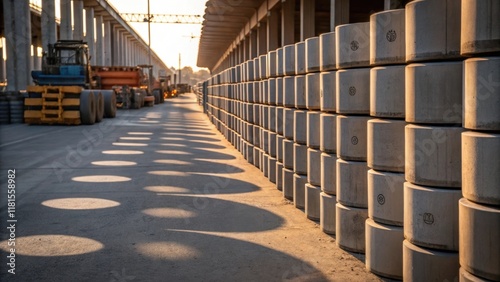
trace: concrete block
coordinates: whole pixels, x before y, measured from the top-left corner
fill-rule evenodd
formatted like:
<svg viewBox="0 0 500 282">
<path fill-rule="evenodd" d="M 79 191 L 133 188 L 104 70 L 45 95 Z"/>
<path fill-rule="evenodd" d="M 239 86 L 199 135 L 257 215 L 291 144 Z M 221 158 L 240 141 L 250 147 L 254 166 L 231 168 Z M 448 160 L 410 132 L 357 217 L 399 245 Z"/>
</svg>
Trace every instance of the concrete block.
<svg viewBox="0 0 500 282">
<path fill-rule="evenodd" d="M 320 201 L 321 187 L 310 184 L 312 183 L 309 183 L 305 184 L 305 213 L 308 219 L 315 221 L 320 221 Z"/>
<path fill-rule="evenodd" d="M 494 281 L 500 281 L 500 213 L 500 206 L 487 206 L 474 203 L 462 197 L 459 202 L 459 240 L 460 244 L 459 248 L 460 264 L 464 269 L 476 276 Z"/>
<path fill-rule="evenodd" d="M 276 132 L 276 107 L 274 106 L 269 106 L 268 108 L 267 106 L 268 114 L 268 122 L 269 130 L 275 132 Z"/>
<path fill-rule="evenodd" d="M 259 56 L 259 58 L 260 78 L 263 79 L 268 78 L 269 76 L 267 68 L 267 55 L 266 54 Z"/>
<path fill-rule="evenodd" d="M 468 131 L 462 133 L 462 192 L 464 197 L 477 203 L 500 206 L 500 191 L 499 187 L 500 179 L 500 164 L 498 156 L 500 156 L 500 134 L 492 134 Z"/>
<path fill-rule="evenodd" d="M 370 64 L 373 65 L 398 64 L 405 64 L 405 9 L 396 9 L 375 13 L 370 16 Z"/>
<path fill-rule="evenodd" d="M 297 208 L 301 209 L 305 207 L 305 186 L 307 183 L 307 177 L 306 175 L 302 175 L 295 173 L 293 176 L 294 180 L 293 185 L 293 198 L 294 206 Z"/>
<path fill-rule="evenodd" d="M 276 50 L 268 52 L 267 57 L 267 71 L 268 77 L 276 77 L 277 75 L 277 51 Z"/>
<path fill-rule="evenodd" d="M 373 273 L 385 277 L 396 279 L 402 279 L 403 274 L 402 247 L 404 239 L 403 232 L 403 228 L 394 226 L 380 224 L 371 219 L 367 219 L 365 223 L 366 237 L 366 268 Z"/>
<path fill-rule="evenodd" d="M 404 218 L 404 201 L 404 174 L 400 173 L 383 172 L 374 170 L 369 170 L 368 173 L 367 184 L 368 190 L 367 194 L 368 200 L 368 216 L 377 222 L 397 226 L 403 226 Z"/>
<path fill-rule="evenodd" d="M 255 65 L 254 67 L 255 60 L 250 60 L 246 62 L 245 63 L 245 67 L 246 65 L 245 72 L 245 81 L 254 81 L 255 79 Z"/>
<path fill-rule="evenodd" d="M 276 172 L 275 171 L 276 177 L 276 188 L 280 191 L 284 190 L 283 189 L 283 164 L 277 160 L 275 168 Z"/>
<path fill-rule="evenodd" d="M 283 84 L 283 77 L 277 77 L 276 80 L 275 85 L 276 83 L 276 105 L 281 106 L 283 106 L 284 97 Z"/>
<path fill-rule="evenodd" d="M 260 125 L 260 117 L 261 111 L 260 109 L 261 105 L 259 104 L 254 104 L 253 107 L 253 123 L 256 125 Z"/>
<path fill-rule="evenodd" d="M 459 279 L 460 282 L 488 282 L 492 280 L 488 280 L 475 276 L 467 271 L 462 267 L 461 266 L 459 273 L 460 276 Z"/>
<path fill-rule="evenodd" d="M 260 160 L 261 155 L 261 151 L 258 147 L 254 146 L 253 151 L 253 164 L 255 167 L 260 168 L 261 160 Z"/>
<path fill-rule="evenodd" d="M 444 189 L 440 189 L 432 187 L 420 186 L 406 182 L 404 184 L 404 228 L 405 238 L 413 244 L 423 247 L 447 251 L 458 251 L 458 207 L 457 203 L 461 196 L 461 190 Z"/>
<path fill-rule="evenodd" d="M 342 114 L 370 114 L 370 68 L 358 68 L 360 69 L 339 70 L 336 74 L 336 112 Z"/>
<path fill-rule="evenodd" d="M 307 119 L 306 117 L 307 123 L 307 132 L 306 143 L 309 148 L 313 148 L 318 149 L 320 148 L 320 137 L 321 129 L 320 124 L 321 116 L 321 112 L 316 112 L 310 111 L 308 112 L 307 113 Z"/>
<path fill-rule="evenodd" d="M 367 123 L 370 118 L 369 116 L 346 116 L 338 115 L 337 118 L 337 153 L 338 157 L 346 160 L 361 161 L 366 161 L 367 153 Z"/>
<path fill-rule="evenodd" d="M 339 247 L 345 250 L 358 253 L 365 253 L 365 221 L 367 218 L 367 209 L 363 209 L 345 206 L 340 203 L 336 203 L 336 242 Z"/>
<path fill-rule="evenodd" d="M 264 129 L 269 130 L 269 109 L 268 111 L 269 106 L 265 105 L 263 105 L 260 107 L 261 111 L 261 118 L 260 116 L 261 125 Z"/>
<path fill-rule="evenodd" d="M 246 148 L 246 159 L 249 163 L 253 164 L 254 162 L 254 151 L 255 147 L 251 144 L 249 143 Z"/>
<path fill-rule="evenodd" d="M 253 59 L 253 62 L 254 80 L 258 80 L 257 81 L 261 79 L 260 66 L 260 59 L 258 55 L 257 57 Z"/>
<path fill-rule="evenodd" d="M 294 136 L 294 132 L 295 128 L 294 121 L 294 114 L 296 110 L 294 109 L 288 108 L 284 108 L 283 111 L 283 134 L 285 138 L 293 140 Z"/>
<path fill-rule="evenodd" d="M 483 53 L 500 52 L 500 26 L 498 23 L 498 16 L 500 12 L 500 2 L 495 0 L 462 0 L 462 6 L 461 43 L 461 55 L 473 55 Z"/>
<path fill-rule="evenodd" d="M 310 110 L 320 110 L 321 105 L 320 80 L 321 74 L 319 73 L 310 73 L 306 75 L 306 87 L 305 85 L 306 90 L 305 94 L 306 100 L 306 108 Z"/>
<path fill-rule="evenodd" d="M 295 103 L 295 108 L 300 109 L 306 109 L 306 76 L 304 75 L 296 75 L 294 83 L 295 95 L 294 99 Z"/>
<path fill-rule="evenodd" d="M 464 128 L 458 127 L 447 127 L 408 125 L 405 128 L 405 176 L 407 181 L 417 184 L 422 185 L 442 187 L 461 187 L 461 157 L 459 152 L 461 152 L 461 134 Z"/>
<path fill-rule="evenodd" d="M 336 88 L 336 71 L 329 71 L 320 73 L 320 110 L 324 112 L 336 112 L 336 98 L 335 94 Z"/>
<path fill-rule="evenodd" d="M 299 42 L 295 44 L 295 72 L 297 75 L 301 75 L 306 74 L 306 67 L 305 63 L 306 59 L 305 46 L 305 42 Z"/>
<path fill-rule="evenodd" d="M 277 174 L 276 176 L 276 167 L 277 159 L 270 156 L 269 155 L 267 168 L 268 172 L 267 173 L 269 181 L 273 183 L 276 183 L 277 179 L 276 181 Z"/>
<path fill-rule="evenodd" d="M 286 139 L 283 139 L 283 155 L 282 153 L 283 164 L 285 168 L 293 170 L 294 168 L 294 142 L 290 140 Z"/>
<path fill-rule="evenodd" d="M 320 195 L 320 227 L 323 232 L 331 235 L 335 235 L 336 225 L 335 219 L 336 215 L 336 196 L 332 195 L 322 192 Z"/>
<path fill-rule="evenodd" d="M 337 157 L 335 154 L 321 153 L 321 181 L 320 185 L 322 189 L 322 191 L 328 194 L 336 195 L 336 169 Z"/>
<path fill-rule="evenodd" d="M 322 152 L 318 150 L 309 148 L 307 151 L 307 169 L 308 183 L 312 184 L 313 185 L 320 186 L 321 184 L 321 156 Z"/>
<path fill-rule="evenodd" d="M 279 76 L 284 76 L 284 48 L 282 47 L 276 50 L 277 53 L 276 58 L 277 56 L 276 65 L 276 75 Z"/>
<path fill-rule="evenodd" d="M 411 64 L 406 67 L 405 74 L 405 78 L 406 88 L 405 92 L 406 100 L 406 121 L 414 123 L 439 124 L 462 124 L 462 61 L 456 62 L 445 62 L 427 63 Z"/>
<path fill-rule="evenodd" d="M 282 171 L 282 180 L 283 178 L 282 185 L 283 185 L 282 190 L 284 198 L 289 199 L 287 200 L 293 201 L 294 189 L 294 174 L 293 170 L 289 169 L 288 169 L 284 167 Z"/>
<path fill-rule="evenodd" d="M 456 58 L 460 58 L 460 52 L 461 0 L 449 0 L 443 1 L 421 0 L 419 1 L 413 1 L 405 6 L 406 19 L 405 23 L 406 29 L 406 58 L 407 62 L 421 61 L 426 60 L 439 60 Z"/>
<path fill-rule="evenodd" d="M 375 67 L 370 70 L 370 115 L 375 117 L 398 118 L 405 119 L 405 65 L 397 65 L 393 66 Z"/>
<path fill-rule="evenodd" d="M 261 160 L 261 167 L 260 167 L 262 172 L 263 172 L 264 177 L 269 178 L 269 174 L 268 176 L 269 170 L 269 160 L 270 156 L 264 152 L 263 154 L 263 158 Z"/>
<path fill-rule="evenodd" d="M 365 67 L 369 66 L 370 52 L 370 22 L 362 22 L 358 23 L 348 24 L 336 26 L 335 30 L 336 42 L 335 40 L 336 54 L 337 69 L 355 67 Z"/>
<path fill-rule="evenodd" d="M 294 165 L 294 171 L 296 174 L 300 174 L 307 175 L 307 165 L 308 167 L 307 160 L 307 146 L 305 145 L 294 143 L 293 159 Z"/>
<path fill-rule="evenodd" d="M 457 281 L 458 279 L 459 266 L 458 257 L 458 253 L 454 252 L 446 252 L 419 247 L 405 240 L 403 243 L 403 281 Z"/>
<path fill-rule="evenodd" d="M 306 145 L 307 143 L 307 111 L 299 110 L 295 110 L 294 113 L 294 142 Z"/>
<path fill-rule="evenodd" d="M 337 120 L 336 122 L 337 115 L 325 113 L 321 113 L 320 118 L 320 150 L 324 152 L 331 153 L 336 153 L 337 135 L 336 137 L 337 125 Z"/>
<path fill-rule="evenodd" d="M 404 172 L 404 166 L 405 162 L 404 158 L 405 150 L 405 128 L 406 122 L 403 120 L 392 120 L 372 119 L 367 122 L 367 161 L 368 167 L 378 170 L 396 172 Z"/>
<path fill-rule="evenodd" d="M 500 131 L 500 57 L 485 57 L 483 58 L 472 58 L 465 61 L 464 66 L 464 127 L 469 129 L 491 131 Z"/>
<path fill-rule="evenodd" d="M 335 49 L 335 32 L 327 32 L 329 33 L 324 33 L 319 36 L 320 54 L 320 69 L 322 72 L 325 71 L 332 70 L 336 69 Z"/>
<path fill-rule="evenodd" d="M 268 96 L 267 98 L 268 104 L 272 105 L 276 105 L 277 100 L 276 85 L 276 80 L 275 78 L 271 78 L 267 80 L 268 82 L 267 92 Z"/>
<path fill-rule="evenodd" d="M 283 101 L 283 106 L 291 108 L 295 107 L 295 77 L 293 76 L 285 76 L 283 79 L 283 88 L 284 92 Z"/>
<path fill-rule="evenodd" d="M 270 156 L 274 158 L 278 157 L 277 156 L 277 134 L 274 132 L 269 131 L 268 134 L 268 151 Z"/>
<path fill-rule="evenodd" d="M 342 204 L 348 206 L 362 208 L 368 208 L 367 189 L 367 169 L 366 162 L 347 161 L 341 159 L 337 159 L 336 170 L 336 191 L 337 201 Z"/>
<path fill-rule="evenodd" d="M 261 131 L 261 127 L 258 126 L 254 126 L 253 129 L 253 145 L 257 147 L 260 147 L 261 145 L 261 137 L 260 135 Z"/>
<path fill-rule="evenodd" d="M 306 70 L 308 73 L 312 72 L 316 72 L 320 71 L 320 46 L 319 37 L 312 37 L 305 40 L 305 46 L 306 60 L 305 64 Z"/>
<path fill-rule="evenodd" d="M 287 45 L 283 47 L 284 53 L 284 75 L 288 76 L 292 76 L 296 74 L 295 71 L 296 62 L 295 61 L 295 44 L 290 44 L 292 45 Z"/>
<path fill-rule="evenodd" d="M 283 143 L 284 137 L 281 135 L 277 135 L 276 138 L 276 158 L 277 158 L 279 162 L 283 162 Z"/>
</svg>

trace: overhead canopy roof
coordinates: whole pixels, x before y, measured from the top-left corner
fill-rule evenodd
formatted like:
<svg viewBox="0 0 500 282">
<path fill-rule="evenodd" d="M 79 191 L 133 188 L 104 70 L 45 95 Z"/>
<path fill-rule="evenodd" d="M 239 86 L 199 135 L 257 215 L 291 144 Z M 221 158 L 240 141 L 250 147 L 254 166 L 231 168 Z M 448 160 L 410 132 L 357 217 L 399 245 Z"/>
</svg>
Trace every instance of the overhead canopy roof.
<svg viewBox="0 0 500 282">
<path fill-rule="evenodd" d="M 204 19 L 202 26 L 197 65 L 201 67 L 213 68 L 245 26 L 257 12 L 262 4 L 265 0 L 209 0 L 206 4 Z"/>
</svg>

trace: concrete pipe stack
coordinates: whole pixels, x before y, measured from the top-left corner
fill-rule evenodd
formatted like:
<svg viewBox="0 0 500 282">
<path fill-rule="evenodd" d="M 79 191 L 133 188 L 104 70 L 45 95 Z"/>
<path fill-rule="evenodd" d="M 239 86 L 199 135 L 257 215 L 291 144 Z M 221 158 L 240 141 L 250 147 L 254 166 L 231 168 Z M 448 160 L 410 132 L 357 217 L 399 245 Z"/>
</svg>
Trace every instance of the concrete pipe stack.
<svg viewBox="0 0 500 282">
<path fill-rule="evenodd" d="M 370 114 L 373 118 L 368 121 L 367 128 L 367 163 L 369 170 L 367 175 L 368 195 L 368 217 L 365 224 L 366 232 L 366 268 L 375 274 L 395 279 L 402 279 L 402 244 L 404 240 L 403 229 L 403 200 L 405 133 L 405 32 L 405 9 L 398 9 L 381 12 L 374 14 L 370 17 L 370 63 L 373 67 L 370 71 Z"/>
<path fill-rule="evenodd" d="M 458 201 L 461 196 L 461 137 L 462 130 L 462 64 L 460 53 L 460 22 L 461 0 L 440 1 L 420 0 L 408 3 L 405 8 L 406 52 L 407 65 L 405 71 L 406 120 L 409 124 L 405 127 L 405 168 L 404 199 L 404 232 L 405 240 L 403 244 L 403 280 L 408 281 L 457 281 L 459 272 L 458 255 Z"/>
<path fill-rule="evenodd" d="M 285 138 L 284 135 L 284 106 L 284 86 L 283 82 L 284 78 L 284 47 L 277 49 L 276 64 L 276 74 L 275 87 L 276 99 L 275 120 L 275 124 L 276 140 L 275 144 L 276 150 L 276 164 L 274 168 L 276 176 L 276 186 L 278 190 L 283 191 L 283 171 L 284 167 L 283 162 L 283 142 Z"/>
<path fill-rule="evenodd" d="M 336 226 L 336 163 L 337 159 L 336 150 L 336 97 L 335 93 L 336 79 L 335 37 L 335 32 L 330 32 L 319 35 L 320 47 L 320 108 L 321 112 L 320 117 L 320 140 L 321 162 L 320 160 L 321 178 L 320 185 L 322 192 L 320 195 L 320 227 L 322 231 L 328 234 L 335 234 Z"/>
<path fill-rule="evenodd" d="M 336 63 L 337 67 L 336 78 L 336 111 L 338 115 L 336 119 L 336 144 L 337 161 L 336 174 L 336 242 L 342 249 L 360 253 L 365 253 L 365 221 L 368 217 L 367 184 L 367 123 L 369 119 L 370 105 L 370 70 L 369 65 L 370 49 L 369 22 L 336 26 L 335 33 Z"/>
<path fill-rule="evenodd" d="M 282 170 L 282 190 L 284 198 L 293 201 L 294 197 L 294 131 L 295 127 L 294 123 L 295 105 L 295 48 L 295 44 L 283 46 L 284 61 L 283 59 L 283 74 L 286 75 L 282 78 L 283 104 L 283 114 L 282 118 L 283 122 L 283 138 L 277 138 L 282 140 L 282 151 L 281 155 L 283 167 Z"/>
<path fill-rule="evenodd" d="M 276 118 L 278 110 L 277 86 L 276 85 L 278 75 L 277 70 L 278 68 L 277 51 L 270 51 L 267 56 L 267 74 L 268 78 L 267 83 L 267 93 L 266 100 L 268 113 L 267 118 L 268 120 L 266 124 L 267 128 L 267 151 L 269 156 L 267 160 L 267 175 L 269 180 L 273 183 L 277 183 L 277 173 L 276 168 L 278 160 L 277 159 L 277 143 L 278 129 L 277 129 L 279 121 L 277 122 Z"/>
<path fill-rule="evenodd" d="M 316 221 L 320 221 L 320 202 L 322 189 L 321 188 L 321 166 L 320 135 L 321 102 L 320 83 L 321 75 L 320 70 L 321 66 L 320 61 L 320 37 L 313 37 L 305 40 L 306 67 L 305 84 L 305 93 L 307 113 L 306 116 L 306 134 L 307 156 L 307 165 L 306 169 L 307 175 L 307 183 L 304 187 L 305 191 L 305 213 L 308 219 Z"/>
<path fill-rule="evenodd" d="M 480 1 L 476 0 L 462 0 L 461 49 L 461 55 L 473 57 L 464 61 L 464 87 L 463 98 L 464 112 L 463 125 L 466 131 L 462 133 L 462 193 L 463 197 L 459 202 L 459 245 L 460 281 L 500 281 L 500 157 L 500 26 L 498 22 L 500 15 L 500 2 L 493 0 Z"/>
<path fill-rule="evenodd" d="M 305 208 L 305 191 L 308 178 L 307 173 L 308 164 L 307 159 L 308 150 L 307 143 L 307 122 L 306 85 L 306 56 L 306 42 L 299 42 L 295 44 L 295 72 L 296 74 L 294 78 L 294 104 L 295 108 L 293 118 L 294 122 L 293 123 L 293 169 L 294 173 L 293 178 L 293 201 L 296 208 L 303 209 Z"/>
</svg>

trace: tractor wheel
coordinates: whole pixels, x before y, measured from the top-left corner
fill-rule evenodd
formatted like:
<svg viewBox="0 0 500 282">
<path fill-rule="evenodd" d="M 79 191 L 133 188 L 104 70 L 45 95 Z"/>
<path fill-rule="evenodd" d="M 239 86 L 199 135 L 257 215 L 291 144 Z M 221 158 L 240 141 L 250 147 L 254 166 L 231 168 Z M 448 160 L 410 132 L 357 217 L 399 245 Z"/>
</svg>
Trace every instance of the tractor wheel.
<svg viewBox="0 0 500 282">
<path fill-rule="evenodd" d="M 95 91 L 94 93 L 95 97 L 96 107 L 96 117 L 95 119 L 96 123 L 101 122 L 104 117 L 104 99 L 102 93 L 99 91 Z"/>
<path fill-rule="evenodd" d="M 104 117 L 107 118 L 114 118 L 116 115 L 117 108 L 116 101 L 116 94 L 114 90 L 102 90 L 101 92 L 103 96 L 104 100 Z"/>
<path fill-rule="evenodd" d="M 152 92 L 155 99 L 154 102 L 155 104 L 159 104 L 161 102 L 160 97 L 160 90 L 158 89 L 154 89 Z"/>
<path fill-rule="evenodd" d="M 95 123 L 96 113 L 96 104 L 94 95 L 92 91 L 88 90 L 84 90 L 80 95 L 80 115 L 82 124 L 89 125 L 91 125 Z"/>
</svg>

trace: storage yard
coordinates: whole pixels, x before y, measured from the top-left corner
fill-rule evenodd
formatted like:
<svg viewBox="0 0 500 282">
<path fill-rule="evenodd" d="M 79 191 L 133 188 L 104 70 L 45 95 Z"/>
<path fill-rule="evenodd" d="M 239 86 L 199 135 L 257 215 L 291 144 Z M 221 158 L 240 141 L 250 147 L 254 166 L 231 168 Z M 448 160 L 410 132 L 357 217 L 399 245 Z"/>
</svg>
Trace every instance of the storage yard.
<svg viewBox="0 0 500 282">
<path fill-rule="evenodd" d="M 29 1 L 4 1 L 4 32 L 18 48 L 6 52 L 18 62 L 0 70 L 7 78 L 6 93 L 0 97 L 0 165 L 6 176 L 0 185 L 6 199 L 0 203 L 2 235 L 0 245 L 1 281 L 65 281 L 70 280 L 113 281 L 284 281 L 500 281 L 500 2 L 493 0 L 397 0 L 375 1 L 341 0 L 207 0 L 201 28 L 197 66 L 209 69 L 212 77 L 193 86 L 178 83 L 172 71 L 106 0 L 62 0 L 58 41 L 53 33 L 56 15 L 48 13 L 53 25 L 39 19 L 55 0 L 44 0 L 40 16 L 31 8 L 31 19 L 42 27 L 33 31 L 50 50 L 38 70 L 23 57 L 31 46 L 8 31 L 21 23 Z M 82 34 L 78 15 L 72 28 L 68 4 L 77 14 L 82 11 L 109 36 Z M 96 58 L 97 65 L 89 64 L 90 55 Z"/>
</svg>

